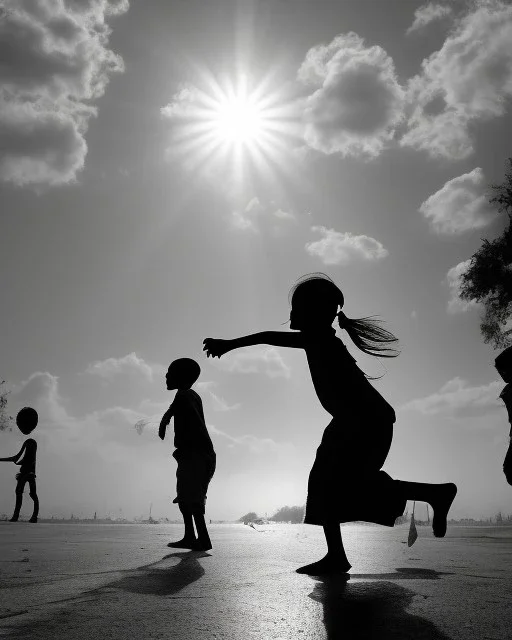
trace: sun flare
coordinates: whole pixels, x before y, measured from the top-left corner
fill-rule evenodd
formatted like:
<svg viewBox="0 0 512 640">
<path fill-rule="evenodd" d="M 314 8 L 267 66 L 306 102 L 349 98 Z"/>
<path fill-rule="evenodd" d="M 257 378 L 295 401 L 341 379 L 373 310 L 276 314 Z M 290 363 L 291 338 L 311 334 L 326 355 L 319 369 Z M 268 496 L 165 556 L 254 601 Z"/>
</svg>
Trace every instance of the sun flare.
<svg viewBox="0 0 512 640">
<path fill-rule="evenodd" d="M 218 112 L 213 120 L 212 124 L 221 142 L 226 141 L 238 144 L 249 144 L 257 141 L 259 136 L 265 131 L 265 118 L 260 107 L 244 95 L 235 95 L 219 104 Z"/>
<path fill-rule="evenodd" d="M 273 89 L 271 75 L 252 88 L 246 76 L 241 75 L 236 82 L 228 80 L 221 82 L 208 73 L 203 71 L 199 85 L 188 85 L 182 88 L 162 111 L 163 115 L 174 121 L 172 150 L 186 158 L 187 165 L 194 168 L 213 162 L 227 161 L 231 163 L 236 174 L 240 174 L 247 161 L 266 171 L 277 164 L 279 156 L 289 149 L 290 140 L 297 136 L 297 108 L 295 102 L 286 97 L 282 91 Z"/>
</svg>

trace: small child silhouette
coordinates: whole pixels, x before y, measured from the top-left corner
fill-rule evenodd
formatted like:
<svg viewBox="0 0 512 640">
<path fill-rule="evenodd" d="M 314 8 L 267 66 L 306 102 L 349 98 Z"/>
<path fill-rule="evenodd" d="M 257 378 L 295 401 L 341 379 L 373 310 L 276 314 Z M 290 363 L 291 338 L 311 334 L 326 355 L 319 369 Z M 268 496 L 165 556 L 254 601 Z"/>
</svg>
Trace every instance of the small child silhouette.
<svg viewBox="0 0 512 640">
<path fill-rule="evenodd" d="M 495 360 L 495 366 L 498 372 L 506 384 L 501 393 L 500 397 L 503 401 L 507 410 L 509 420 L 511 427 L 509 436 L 510 438 L 509 446 L 503 464 L 503 470 L 508 484 L 512 485 L 512 345 L 497 356 Z"/>
<path fill-rule="evenodd" d="M 392 357 L 398 354 L 389 345 L 398 341 L 393 334 L 381 328 L 378 322 L 370 318 L 350 319 L 343 313 L 344 298 L 341 291 L 327 275 L 318 273 L 303 277 L 291 291 L 290 328 L 298 331 L 286 332 L 268 331 L 231 340 L 204 339 L 204 349 L 208 356 L 219 357 L 233 349 L 260 344 L 304 349 L 306 355 L 314 387 L 321 405 L 333 418 L 325 430 L 310 473 L 304 523 L 323 526 L 328 551 L 323 559 L 298 569 L 298 573 L 317 575 L 348 572 L 351 567 L 344 550 L 339 523 L 361 520 L 391 526 L 404 511 L 407 499 L 428 502 L 434 508 L 433 529 L 435 537 L 442 537 L 446 534 L 447 514 L 457 491 L 455 484 L 431 484 L 397 481 L 381 470 L 391 446 L 395 411 L 370 383 L 335 332 L 332 324 L 335 318 L 360 350 L 372 356 Z"/>
<path fill-rule="evenodd" d="M 33 513 L 29 521 L 33 523 L 37 522 L 39 507 L 39 501 L 36 488 L 36 473 L 35 475 L 37 444 L 33 438 L 29 438 L 23 444 L 21 449 L 15 456 L 4 458 L 0 458 L 0 461 L 11 461 L 20 466 L 20 471 L 16 475 L 17 483 L 15 491 L 16 497 L 15 509 L 12 517 L 9 521 L 14 522 L 18 520 L 22 504 L 24 488 L 27 481 L 29 485 L 29 494 L 33 501 Z M 18 413 L 16 417 L 16 423 L 21 432 L 25 435 L 29 435 L 36 427 L 38 422 L 38 415 L 35 409 L 28 407 L 24 407 Z"/>
<path fill-rule="evenodd" d="M 169 421 L 174 417 L 174 443 L 175 449 L 173 456 L 177 462 L 177 498 L 172 502 L 177 503 L 183 516 L 185 529 L 183 539 L 167 544 L 172 548 L 186 548 L 201 551 L 206 551 L 212 548 L 204 517 L 207 489 L 216 467 L 216 455 L 205 422 L 201 398 L 191 387 L 197 380 L 201 371 L 198 363 L 188 358 L 182 358 L 171 362 L 166 375 L 167 390 L 177 389 L 174 400 L 162 418 L 159 429 L 159 436 L 163 441 Z M 197 539 L 194 530 L 194 522 L 197 533 Z"/>
</svg>

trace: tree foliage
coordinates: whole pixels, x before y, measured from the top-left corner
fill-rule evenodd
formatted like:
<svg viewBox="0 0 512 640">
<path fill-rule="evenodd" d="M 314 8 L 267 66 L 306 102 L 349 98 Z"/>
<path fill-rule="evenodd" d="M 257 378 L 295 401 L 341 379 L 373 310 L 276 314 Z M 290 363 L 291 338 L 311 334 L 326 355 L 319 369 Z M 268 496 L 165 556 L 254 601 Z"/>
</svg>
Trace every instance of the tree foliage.
<svg viewBox="0 0 512 640">
<path fill-rule="evenodd" d="M 480 327 L 484 342 L 490 343 L 496 348 L 502 348 L 512 344 L 512 329 L 506 325 L 512 317 L 512 158 L 509 158 L 504 183 L 491 186 L 495 195 L 490 199 L 491 203 L 496 205 L 499 212 L 508 214 L 508 225 L 500 236 L 491 241 L 484 239 L 481 246 L 471 257 L 469 267 L 461 277 L 460 297 L 464 300 L 480 302 L 483 306 L 484 312 L 481 322 Z"/>
<path fill-rule="evenodd" d="M 0 381 L 0 431 L 5 431 L 7 430 L 12 431 L 12 418 L 7 412 L 7 397 L 9 393 L 5 387 L 5 381 Z"/>
<path fill-rule="evenodd" d="M 303 523 L 304 513 L 304 506 L 283 506 L 269 519 L 275 522 Z"/>
<path fill-rule="evenodd" d="M 258 519 L 258 515 L 254 512 L 248 512 L 248 513 L 239 518 L 239 522 L 253 522 Z"/>
</svg>

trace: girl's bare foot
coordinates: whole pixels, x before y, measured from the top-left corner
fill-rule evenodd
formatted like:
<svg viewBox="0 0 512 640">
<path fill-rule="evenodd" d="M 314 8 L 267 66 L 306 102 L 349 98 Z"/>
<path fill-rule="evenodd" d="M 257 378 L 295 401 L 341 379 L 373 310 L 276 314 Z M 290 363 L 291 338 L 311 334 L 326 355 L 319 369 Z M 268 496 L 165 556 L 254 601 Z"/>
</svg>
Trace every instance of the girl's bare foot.
<svg viewBox="0 0 512 640">
<path fill-rule="evenodd" d="M 333 558 L 328 553 L 325 557 L 318 561 L 301 567 L 296 570 L 297 573 L 315 576 L 326 575 L 337 575 L 344 574 L 348 576 L 348 571 L 350 570 L 351 566 L 348 560 L 340 558 Z"/>
<path fill-rule="evenodd" d="M 180 548 L 193 549 L 193 545 L 198 541 L 194 538 L 184 538 L 180 540 L 175 542 L 171 542 L 167 544 L 168 547 L 173 548 Z"/>
<path fill-rule="evenodd" d="M 447 483 L 440 487 L 437 497 L 432 503 L 433 511 L 432 529 L 435 537 L 444 537 L 447 529 L 447 516 L 452 503 L 457 493 L 457 486 L 453 483 Z"/>
<path fill-rule="evenodd" d="M 13 515 L 9 521 L 12 522 L 17 522 L 19 518 L 19 516 Z"/>
<path fill-rule="evenodd" d="M 38 521 L 38 517 L 36 516 L 32 516 L 29 520 L 30 523 L 37 523 Z"/>
</svg>

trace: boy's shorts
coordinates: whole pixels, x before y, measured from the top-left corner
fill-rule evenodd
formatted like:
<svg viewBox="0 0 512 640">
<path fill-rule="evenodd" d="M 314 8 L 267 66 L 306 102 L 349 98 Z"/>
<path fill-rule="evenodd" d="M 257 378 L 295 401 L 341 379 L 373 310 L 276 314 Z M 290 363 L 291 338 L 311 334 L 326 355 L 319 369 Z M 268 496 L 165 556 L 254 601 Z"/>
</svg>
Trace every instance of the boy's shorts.
<svg viewBox="0 0 512 640">
<path fill-rule="evenodd" d="M 193 452 L 195 453 L 181 453 L 177 456 L 173 456 L 178 460 L 178 466 L 176 474 L 177 480 L 177 497 L 173 502 L 188 509 L 193 513 L 204 514 L 208 487 L 210 481 L 214 474 L 216 466 L 216 457 L 215 453 Z"/>
</svg>

